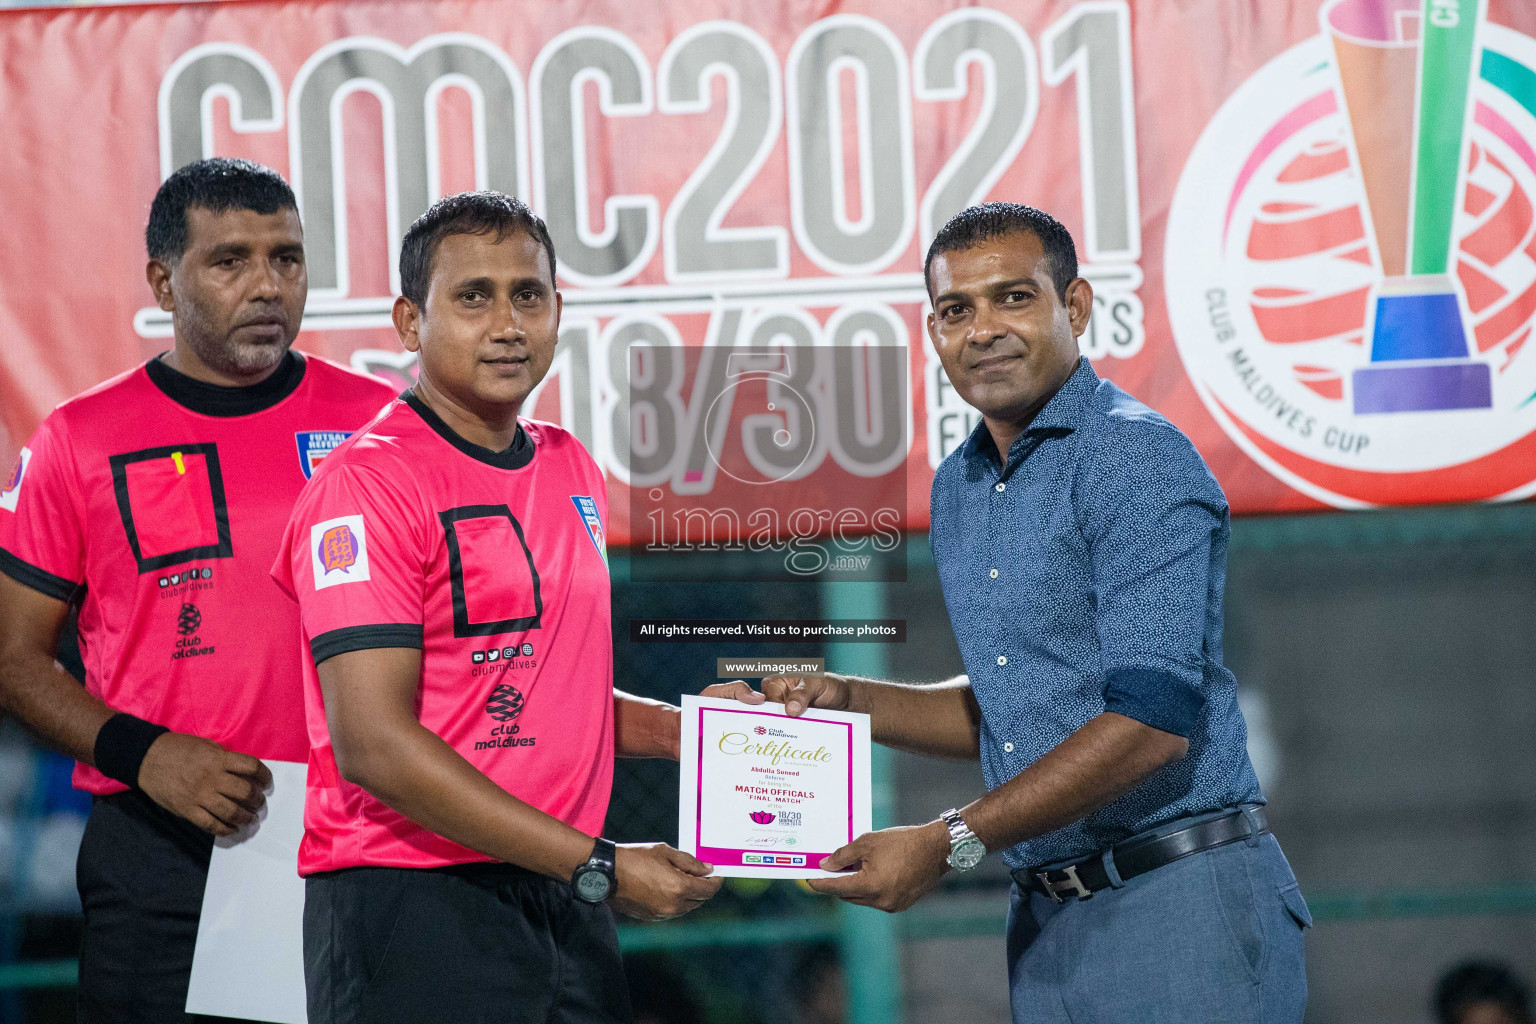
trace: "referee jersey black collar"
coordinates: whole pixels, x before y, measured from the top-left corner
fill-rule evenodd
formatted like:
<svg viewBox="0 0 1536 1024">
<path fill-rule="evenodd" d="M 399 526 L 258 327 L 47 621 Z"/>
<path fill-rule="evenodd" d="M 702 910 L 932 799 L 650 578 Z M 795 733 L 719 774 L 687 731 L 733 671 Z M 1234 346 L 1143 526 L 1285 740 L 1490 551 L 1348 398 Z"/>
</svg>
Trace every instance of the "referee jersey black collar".
<svg viewBox="0 0 1536 1024">
<path fill-rule="evenodd" d="M 171 400 L 193 412 L 216 417 L 235 417 L 255 414 L 276 405 L 295 391 L 303 380 L 307 363 L 300 354 L 290 349 L 273 372 L 264 380 L 252 385 L 231 387 L 218 385 L 195 379 L 164 364 L 164 353 L 145 363 L 145 369 L 152 383 Z"/>
<path fill-rule="evenodd" d="M 528 466 L 534 455 L 534 442 L 519 422 L 513 441 L 509 447 L 500 451 L 495 451 L 470 442 L 457 433 L 411 389 L 406 389 L 400 396 L 401 400 L 420 416 L 423 421 L 440 436 L 460 451 L 476 460 L 499 469 L 515 470 Z"/>
</svg>

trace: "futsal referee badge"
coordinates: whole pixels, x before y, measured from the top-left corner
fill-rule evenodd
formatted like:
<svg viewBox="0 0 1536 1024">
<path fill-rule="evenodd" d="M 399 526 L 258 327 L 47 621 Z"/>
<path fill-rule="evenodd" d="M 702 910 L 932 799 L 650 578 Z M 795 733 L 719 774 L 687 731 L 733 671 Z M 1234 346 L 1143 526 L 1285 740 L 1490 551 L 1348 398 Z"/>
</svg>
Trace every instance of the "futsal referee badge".
<svg viewBox="0 0 1536 1024">
<path fill-rule="evenodd" d="M 571 499 L 587 530 L 589 537 L 606 566 L 608 562 L 606 551 L 606 539 L 604 530 L 595 501 L 589 496 L 572 496 Z"/>
<path fill-rule="evenodd" d="M 316 465 L 350 436 L 350 432 L 330 430 L 296 432 L 296 438 L 300 467 L 306 479 L 310 478 Z"/>
</svg>

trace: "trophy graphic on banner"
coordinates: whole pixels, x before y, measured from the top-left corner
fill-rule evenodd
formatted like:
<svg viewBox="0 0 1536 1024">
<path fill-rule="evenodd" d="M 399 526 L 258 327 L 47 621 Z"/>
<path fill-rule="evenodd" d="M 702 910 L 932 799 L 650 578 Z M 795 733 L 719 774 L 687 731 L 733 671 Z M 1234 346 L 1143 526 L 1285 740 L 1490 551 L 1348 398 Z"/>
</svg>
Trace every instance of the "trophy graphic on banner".
<svg viewBox="0 0 1536 1024">
<path fill-rule="evenodd" d="M 1476 70 L 1477 32 L 1487 0 L 1330 0 L 1320 12 L 1323 29 L 1332 41 L 1344 105 L 1349 120 L 1371 228 L 1384 277 L 1377 288 L 1368 333 L 1371 363 L 1352 373 L 1355 414 L 1492 408 L 1492 382 L 1489 364 L 1471 357 L 1462 301 L 1453 276 L 1455 254 L 1454 221 L 1460 200 L 1472 77 Z"/>
</svg>

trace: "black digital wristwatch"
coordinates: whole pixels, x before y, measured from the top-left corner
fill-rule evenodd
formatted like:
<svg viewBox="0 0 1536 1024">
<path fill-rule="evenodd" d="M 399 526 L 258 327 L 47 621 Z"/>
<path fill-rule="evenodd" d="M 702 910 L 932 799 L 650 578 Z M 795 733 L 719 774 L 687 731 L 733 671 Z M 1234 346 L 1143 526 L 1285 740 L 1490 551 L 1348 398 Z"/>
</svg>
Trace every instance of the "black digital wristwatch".
<svg viewBox="0 0 1536 1024">
<path fill-rule="evenodd" d="M 613 842 L 600 837 L 595 840 L 593 849 L 588 860 L 576 868 L 571 881 L 573 892 L 577 899 L 590 904 L 599 904 L 608 899 L 616 889 L 616 847 Z"/>
</svg>

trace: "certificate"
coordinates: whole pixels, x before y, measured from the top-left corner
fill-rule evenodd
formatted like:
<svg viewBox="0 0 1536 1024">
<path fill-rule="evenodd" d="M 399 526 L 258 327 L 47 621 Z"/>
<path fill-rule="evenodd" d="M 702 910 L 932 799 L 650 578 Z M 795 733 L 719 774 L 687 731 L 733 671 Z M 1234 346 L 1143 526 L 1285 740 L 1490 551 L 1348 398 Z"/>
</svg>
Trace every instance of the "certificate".
<svg viewBox="0 0 1536 1024">
<path fill-rule="evenodd" d="M 822 859 L 871 828 L 870 718 L 863 714 L 808 709 L 801 717 L 787 717 L 782 704 L 747 705 L 741 701 L 684 696 L 681 740 L 680 835 L 679 848 L 714 866 L 717 876 L 802 878 L 835 877 L 817 867 Z"/>
</svg>

